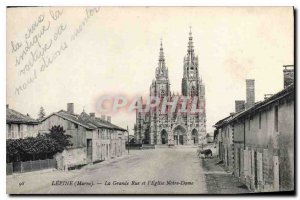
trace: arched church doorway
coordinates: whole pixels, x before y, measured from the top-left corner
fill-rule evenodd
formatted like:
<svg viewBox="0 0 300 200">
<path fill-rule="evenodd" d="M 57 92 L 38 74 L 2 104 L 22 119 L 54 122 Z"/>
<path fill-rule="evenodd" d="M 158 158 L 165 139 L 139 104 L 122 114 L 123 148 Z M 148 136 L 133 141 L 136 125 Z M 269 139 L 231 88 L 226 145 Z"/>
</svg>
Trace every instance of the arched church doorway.
<svg viewBox="0 0 300 200">
<path fill-rule="evenodd" d="M 161 140 L 162 144 L 167 144 L 168 140 L 168 135 L 166 131 L 166 130 L 163 129 L 161 132 Z"/>
<path fill-rule="evenodd" d="M 186 135 L 186 131 L 184 127 L 183 129 L 183 127 L 179 125 L 180 126 L 178 126 L 173 129 L 174 141 L 175 145 L 182 145 L 186 144 L 187 139 Z"/>
<path fill-rule="evenodd" d="M 192 138 L 193 144 L 199 144 L 198 131 L 195 129 L 193 129 L 192 134 Z"/>
<path fill-rule="evenodd" d="M 149 129 L 146 129 L 144 135 L 143 144 L 150 144 L 150 133 Z"/>
</svg>

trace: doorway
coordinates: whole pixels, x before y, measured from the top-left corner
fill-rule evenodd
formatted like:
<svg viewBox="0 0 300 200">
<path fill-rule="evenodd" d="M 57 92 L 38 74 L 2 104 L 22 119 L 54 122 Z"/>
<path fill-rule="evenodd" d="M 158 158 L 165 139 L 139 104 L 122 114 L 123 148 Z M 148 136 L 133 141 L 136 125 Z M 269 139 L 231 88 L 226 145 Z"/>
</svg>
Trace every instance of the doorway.
<svg viewBox="0 0 300 200">
<path fill-rule="evenodd" d="M 174 137 L 175 144 L 178 145 L 178 136 L 176 134 Z"/>
<path fill-rule="evenodd" d="M 188 144 L 187 143 L 187 139 L 186 132 L 185 128 L 180 125 L 176 126 L 173 130 L 173 135 L 175 136 L 173 137 L 177 139 L 177 144 L 182 145 Z"/>
<path fill-rule="evenodd" d="M 179 135 L 179 144 L 182 145 L 184 144 L 183 135 Z"/>
<path fill-rule="evenodd" d="M 162 130 L 161 133 L 161 143 L 163 144 L 167 144 L 167 136 L 168 138 L 166 130 Z"/>
<path fill-rule="evenodd" d="M 92 162 L 92 139 L 87 139 L 87 161 L 88 163 Z"/>
<path fill-rule="evenodd" d="M 196 144 L 194 145 L 199 144 L 198 133 L 199 132 L 195 129 L 193 129 L 192 134 L 192 138 L 193 144 Z"/>
</svg>

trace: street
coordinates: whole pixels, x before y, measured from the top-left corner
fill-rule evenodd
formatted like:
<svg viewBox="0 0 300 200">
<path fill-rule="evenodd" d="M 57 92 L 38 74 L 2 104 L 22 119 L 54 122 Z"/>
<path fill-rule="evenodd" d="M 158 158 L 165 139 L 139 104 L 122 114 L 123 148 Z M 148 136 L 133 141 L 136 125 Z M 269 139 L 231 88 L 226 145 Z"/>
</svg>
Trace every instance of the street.
<svg viewBox="0 0 300 200">
<path fill-rule="evenodd" d="M 230 184 L 230 175 L 220 169 L 214 168 L 212 172 L 207 171 L 207 168 L 202 166 L 202 159 L 198 158 L 196 152 L 198 148 L 192 147 L 176 147 L 172 148 L 158 148 L 150 150 L 131 150 L 129 155 L 92 165 L 87 166 L 80 170 L 73 170 L 68 172 L 56 170 L 54 171 L 29 174 L 20 174 L 7 177 L 7 192 L 17 194 L 35 193 L 36 194 L 194 194 L 217 193 L 221 191 L 214 191 L 214 186 L 216 190 L 221 187 L 215 185 L 215 179 L 211 181 L 210 174 L 215 174 L 222 177 L 228 177 L 227 180 Z M 223 186 L 228 187 L 227 192 L 236 191 L 223 181 Z M 207 159 L 207 162 L 213 163 L 213 159 Z"/>
</svg>

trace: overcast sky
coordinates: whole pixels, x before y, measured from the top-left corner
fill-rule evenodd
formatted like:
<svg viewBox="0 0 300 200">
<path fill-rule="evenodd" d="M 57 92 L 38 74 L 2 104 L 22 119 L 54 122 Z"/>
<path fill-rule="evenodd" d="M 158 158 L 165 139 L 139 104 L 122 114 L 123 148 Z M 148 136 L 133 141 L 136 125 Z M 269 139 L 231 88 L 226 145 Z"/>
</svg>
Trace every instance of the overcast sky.
<svg viewBox="0 0 300 200">
<path fill-rule="evenodd" d="M 103 94 L 122 94 L 132 97 L 136 95 L 148 95 L 150 85 L 155 76 L 155 71 L 158 61 L 160 39 L 162 38 L 172 91 L 181 92 L 181 81 L 183 74 L 183 59 L 187 49 L 189 26 L 192 26 L 192 32 L 194 40 L 195 52 L 199 58 L 199 72 L 205 83 L 206 91 L 207 131 L 213 131 L 212 124 L 234 111 L 234 100 L 245 100 L 245 78 L 255 78 L 256 96 L 256 101 L 262 100 L 265 93 L 275 93 L 283 89 L 283 65 L 294 64 L 293 7 L 247 8 L 172 7 L 168 8 L 153 7 L 147 8 L 142 7 L 128 8 L 101 8 L 98 12 L 94 11 L 87 17 L 85 8 L 71 8 L 65 7 L 56 20 L 51 17 L 51 13 L 55 19 L 55 8 L 51 8 L 52 13 L 46 8 L 26 8 L 8 9 L 7 14 L 7 103 L 14 109 L 24 114 L 28 113 L 36 119 L 40 105 L 44 107 L 47 114 L 66 108 L 68 102 L 75 103 L 75 113 L 81 113 L 84 108 L 86 112 L 96 112 L 96 101 Z M 52 42 L 51 46 L 43 56 L 55 59 L 42 73 L 40 69 L 43 62 L 39 57 L 32 66 L 26 73 L 20 75 L 21 71 L 32 57 L 29 52 L 40 52 L 45 44 Z M 124 112 L 112 113 L 112 122 L 125 128 L 127 124 L 131 130 L 135 121 L 135 114 Z M 16 60 L 26 48 L 26 42 L 34 41 L 35 34 L 38 42 L 33 44 L 21 63 L 16 66 Z M 26 89 L 18 93 L 15 88 L 26 83 Z M 67 42 L 67 47 L 54 57 L 52 56 Z M 61 25 L 66 29 L 57 34 L 57 40 L 55 34 Z M 73 39 L 75 31 L 80 25 L 81 29 Z M 29 77 L 35 77 L 32 82 L 28 84 Z M 23 44 L 16 51 L 18 42 Z M 39 15 L 43 16 L 39 23 L 37 19 Z"/>
</svg>

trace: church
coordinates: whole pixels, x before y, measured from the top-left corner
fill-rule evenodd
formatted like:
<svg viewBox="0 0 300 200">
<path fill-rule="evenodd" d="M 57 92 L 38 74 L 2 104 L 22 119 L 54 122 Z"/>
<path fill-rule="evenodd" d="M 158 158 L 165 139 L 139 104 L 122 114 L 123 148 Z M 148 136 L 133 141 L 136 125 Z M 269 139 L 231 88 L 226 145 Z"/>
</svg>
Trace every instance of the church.
<svg viewBox="0 0 300 200">
<path fill-rule="evenodd" d="M 134 128 L 135 141 L 140 144 L 163 145 L 198 145 L 206 142 L 205 135 L 206 137 L 206 120 L 205 97 L 205 85 L 199 75 L 198 57 L 194 51 L 192 32 L 190 29 L 187 53 L 184 57 L 183 66 L 183 73 L 181 89 L 181 94 L 175 94 L 170 91 L 170 82 L 168 74 L 168 69 L 166 66 L 162 42 L 161 41 L 158 63 L 155 72 L 155 77 L 150 86 L 150 95 L 161 99 L 166 98 L 170 101 L 177 99 L 177 105 L 179 108 L 185 104 L 184 99 L 196 99 L 196 104 L 197 112 L 192 112 L 189 106 L 187 106 L 187 112 L 179 112 L 177 107 L 174 112 L 170 112 L 169 108 L 167 112 L 162 112 L 160 108 L 158 107 L 145 112 L 137 109 L 136 112 L 136 121 Z M 143 104 L 143 108 L 147 105 Z"/>
</svg>

